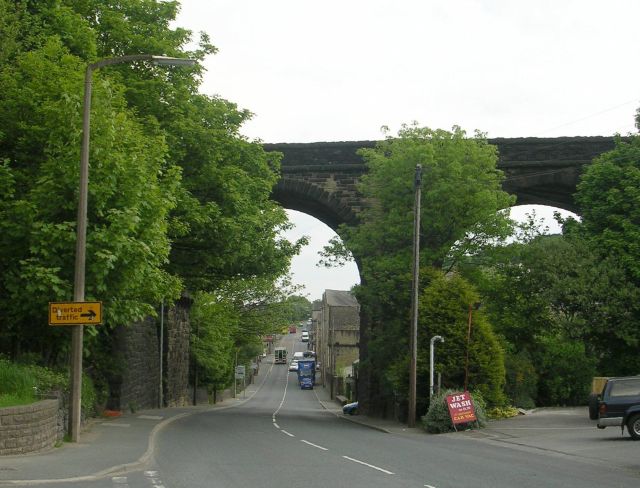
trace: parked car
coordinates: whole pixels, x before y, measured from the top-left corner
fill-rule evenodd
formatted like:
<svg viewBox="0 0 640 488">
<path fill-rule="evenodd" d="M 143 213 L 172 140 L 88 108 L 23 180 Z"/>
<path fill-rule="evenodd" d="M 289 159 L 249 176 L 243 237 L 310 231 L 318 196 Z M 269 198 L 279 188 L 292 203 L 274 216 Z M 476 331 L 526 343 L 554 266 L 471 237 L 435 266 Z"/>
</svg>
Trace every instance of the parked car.
<svg viewBox="0 0 640 488">
<path fill-rule="evenodd" d="M 289 366 L 288 370 L 291 372 L 291 371 L 296 372 L 298 371 L 298 361 L 296 360 L 292 360 Z"/>
<path fill-rule="evenodd" d="M 597 420 L 597 427 L 601 429 L 611 426 L 619 426 L 623 431 L 625 426 L 633 440 L 640 440 L 640 375 L 631 377 L 624 377 L 608 378 L 600 394 L 592 394 L 589 399 L 589 415 L 592 420 Z"/>
<path fill-rule="evenodd" d="M 357 415 L 358 411 L 358 402 L 352 402 L 354 403 L 349 403 L 343 406 L 343 412 L 344 414 L 353 415 Z"/>
</svg>

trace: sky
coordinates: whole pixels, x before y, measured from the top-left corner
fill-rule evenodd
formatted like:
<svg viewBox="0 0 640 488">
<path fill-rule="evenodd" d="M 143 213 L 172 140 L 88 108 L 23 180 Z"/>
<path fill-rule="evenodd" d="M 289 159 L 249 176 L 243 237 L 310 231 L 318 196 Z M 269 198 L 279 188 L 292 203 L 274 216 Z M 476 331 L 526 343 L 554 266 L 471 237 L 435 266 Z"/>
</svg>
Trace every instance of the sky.
<svg viewBox="0 0 640 488">
<path fill-rule="evenodd" d="M 634 133 L 634 113 L 640 105 L 640 43 L 637 36 L 640 2 L 636 0 L 393 0 L 184 0 L 175 25 L 208 33 L 219 52 L 205 60 L 206 73 L 200 92 L 220 96 L 255 114 L 241 131 L 249 138 L 271 143 L 383 139 L 381 127 L 387 126 L 393 134 L 403 125 L 417 121 L 420 125 L 450 130 L 456 124 L 471 134 L 478 129 L 489 137 L 547 137 L 607 135 Z M 358 281 L 357 268 L 326 271 L 315 267 L 316 253 L 333 232 L 317 220 L 296 212 L 289 212 L 299 234 L 311 236 L 311 245 L 292 265 L 293 278 L 306 286 L 310 299 L 320 298 L 324 288 L 347 289 Z M 551 213 L 538 208 L 538 215 Z"/>
</svg>

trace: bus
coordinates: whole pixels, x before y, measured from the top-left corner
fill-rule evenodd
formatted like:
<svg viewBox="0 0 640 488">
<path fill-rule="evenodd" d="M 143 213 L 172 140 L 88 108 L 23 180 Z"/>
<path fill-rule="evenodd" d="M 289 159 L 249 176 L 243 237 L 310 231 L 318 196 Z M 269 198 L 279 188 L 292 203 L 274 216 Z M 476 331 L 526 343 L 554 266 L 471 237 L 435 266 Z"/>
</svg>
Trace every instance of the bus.
<svg viewBox="0 0 640 488">
<path fill-rule="evenodd" d="M 276 347 L 274 351 L 275 363 L 276 364 L 286 364 L 287 362 L 287 352 L 286 348 L 282 347 Z"/>
</svg>

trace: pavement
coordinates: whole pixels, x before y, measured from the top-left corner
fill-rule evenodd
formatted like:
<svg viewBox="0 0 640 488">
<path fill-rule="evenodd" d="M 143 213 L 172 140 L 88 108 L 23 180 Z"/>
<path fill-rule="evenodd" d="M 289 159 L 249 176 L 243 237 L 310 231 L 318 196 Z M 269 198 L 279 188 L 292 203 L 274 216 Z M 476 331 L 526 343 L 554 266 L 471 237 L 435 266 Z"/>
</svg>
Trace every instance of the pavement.
<svg viewBox="0 0 640 488">
<path fill-rule="evenodd" d="M 84 427 L 78 443 L 65 443 L 60 447 L 36 454 L 0 457 L 0 486 L 29 486 L 46 483 L 68 483 L 76 481 L 90 481 L 143 468 L 151 457 L 155 438 L 159 431 L 175 420 L 204 411 L 231 408 L 250 400 L 251 394 L 244 398 L 228 399 L 215 405 L 209 405 L 147 410 L 124 414 L 120 417 L 93 419 Z M 629 436 L 621 437 L 619 429 L 611 428 L 599 432 L 589 420 L 586 408 L 540 409 L 523 416 L 491 422 L 485 429 L 443 435 L 465 441 L 487 442 L 512 448 L 533 450 L 582 458 L 588 462 L 614 463 L 622 468 L 637 469 L 637 461 L 640 444 L 630 440 Z M 394 421 L 358 415 L 342 415 L 342 405 L 330 399 L 327 389 L 316 387 L 314 391 L 319 401 L 328 412 L 347 421 L 353 422 L 391 434 L 429 437 L 421 428 L 411 428 Z"/>
</svg>

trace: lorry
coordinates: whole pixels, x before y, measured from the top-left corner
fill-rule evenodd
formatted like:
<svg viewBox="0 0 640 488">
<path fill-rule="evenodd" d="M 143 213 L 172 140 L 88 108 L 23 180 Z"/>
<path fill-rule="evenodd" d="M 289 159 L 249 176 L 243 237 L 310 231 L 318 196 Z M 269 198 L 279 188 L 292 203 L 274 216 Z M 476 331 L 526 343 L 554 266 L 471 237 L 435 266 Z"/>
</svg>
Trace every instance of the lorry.
<svg viewBox="0 0 640 488">
<path fill-rule="evenodd" d="M 304 358 L 298 360 L 298 371 L 297 369 L 298 382 L 301 389 L 313 389 L 315 382 L 316 362 L 314 358 Z"/>
<path fill-rule="evenodd" d="M 277 364 L 286 364 L 287 362 L 287 352 L 286 348 L 282 347 L 276 347 L 274 351 L 274 359 L 275 357 L 274 363 Z"/>
</svg>

